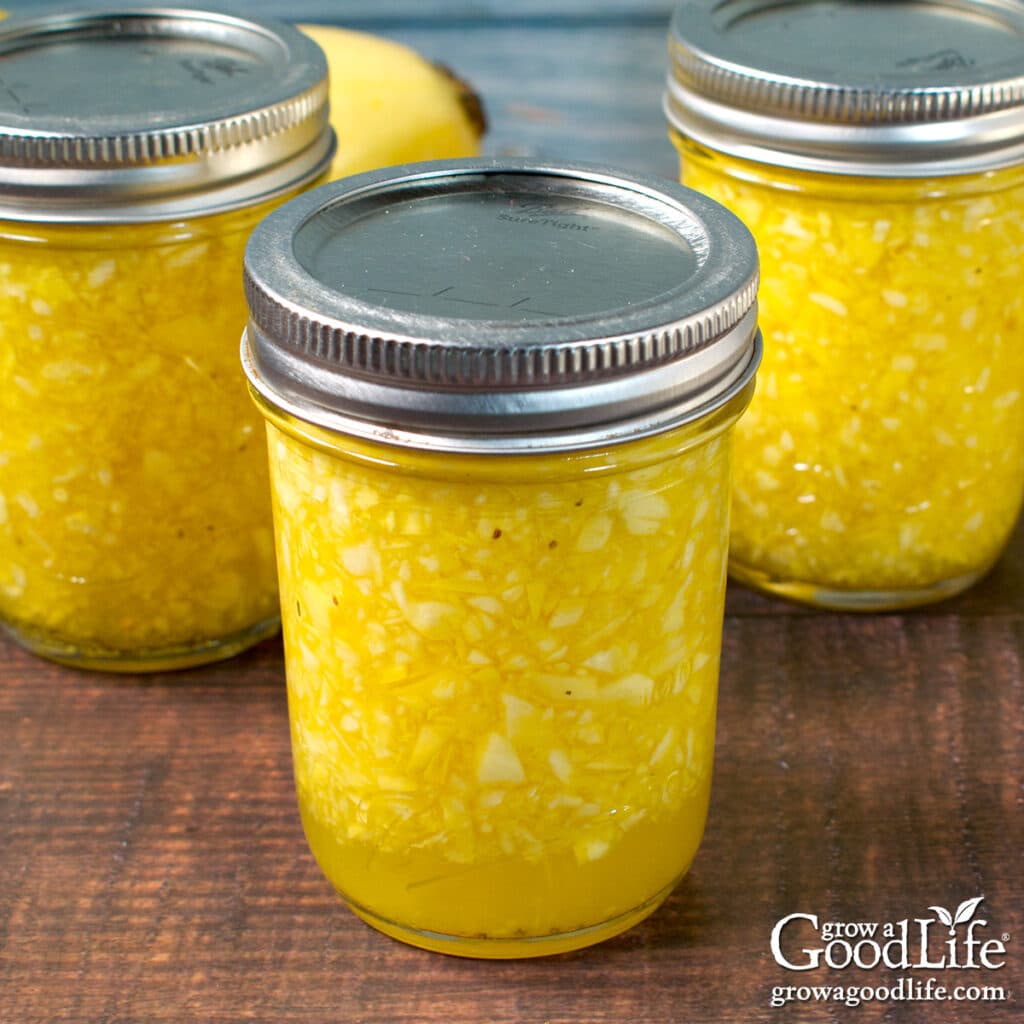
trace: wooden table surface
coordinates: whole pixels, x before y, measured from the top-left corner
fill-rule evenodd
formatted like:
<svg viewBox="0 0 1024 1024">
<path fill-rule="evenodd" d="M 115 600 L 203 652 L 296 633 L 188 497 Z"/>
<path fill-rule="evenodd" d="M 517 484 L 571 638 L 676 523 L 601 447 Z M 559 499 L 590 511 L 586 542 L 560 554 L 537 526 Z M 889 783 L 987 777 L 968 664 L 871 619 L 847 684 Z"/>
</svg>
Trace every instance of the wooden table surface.
<svg viewBox="0 0 1024 1024">
<path fill-rule="evenodd" d="M 725 634 L 715 783 L 707 835 L 690 874 L 659 912 L 631 932 L 590 950 L 539 961 L 473 962 L 407 949 L 364 926 L 337 901 L 306 849 L 294 801 L 280 643 L 275 638 L 227 664 L 146 678 L 77 673 L 40 661 L 0 638 L 0 1024 L 199 1022 L 594 1024 L 781 1021 L 1008 1022 L 1020 1020 L 1024 1003 L 1024 675 L 1024 530 L 1019 528 L 1008 553 L 993 573 L 968 595 L 920 612 L 861 617 L 813 612 L 730 588 Z M 401 39 L 454 66 L 481 90 L 493 120 L 488 150 L 600 160 L 671 176 L 676 168 L 658 107 L 668 3 L 448 2 L 425 7 L 410 0 L 292 5 L 289 17 L 347 22 Z M 914 981 L 1003 987 L 1004 1001 L 930 1002 L 884 999 L 854 1009 L 835 1001 L 769 1006 L 774 986 L 892 985 L 901 974 L 887 969 L 786 971 L 770 955 L 772 925 L 790 912 L 817 914 L 821 921 L 882 922 L 929 917 L 981 895 L 979 938 L 1006 941 L 1000 970 L 911 971 Z M 281 3 L 252 3 L 248 9 L 282 13 Z"/>
</svg>

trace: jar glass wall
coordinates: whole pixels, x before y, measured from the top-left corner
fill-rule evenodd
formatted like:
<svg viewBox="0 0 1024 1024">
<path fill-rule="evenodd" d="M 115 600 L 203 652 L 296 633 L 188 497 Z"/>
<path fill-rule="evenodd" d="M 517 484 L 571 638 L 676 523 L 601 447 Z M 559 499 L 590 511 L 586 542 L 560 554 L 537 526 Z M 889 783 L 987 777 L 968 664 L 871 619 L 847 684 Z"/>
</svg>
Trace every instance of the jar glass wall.
<svg viewBox="0 0 1024 1024">
<path fill-rule="evenodd" d="M 1024 485 L 1024 296 L 1018 286 L 1024 263 L 1024 169 L 1018 167 L 968 175 L 927 178 L 860 177 L 771 167 L 703 148 L 672 131 L 682 158 L 682 181 L 736 211 L 754 232 L 761 258 L 760 317 L 766 346 L 757 395 L 738 428 L 730 569 L 737 578 L 754 586 L 817 604 L 868 609 L 919 604 L 955 593 L 980 578 L 999 556 L 1018 516 Z"/>
<path fill-rule="evenodd" d="M 237 338 L 248 313 L 239 277 L 247 234 L 277 201 L 229 213 L 163 223 L 108 225 L 0 224 L 0 618 L 19 641 L 40 654 L 77 665 L 127 670 L 180 666 L 229 655 L 275 629 L 278 611 L 263 427 L 237 368 Z"/>
<path fill-rule="evenodd" d="M 414 945 L 466 956 L 511 957 L 563 952 L 617 934 L 656 909 L 691 863 L 703 833 L 711 777 L 728 529 L 731 428 L 749 399 L 751 386 L 701 421 L 647 439 L 588 451 L 526 456 L 445 455 L 358 441 L 297 420 L 266 405 L 295 773 L 306 836 L 322 870 L 354 910 L 379 929 Z"/>
<path fill-rule="evenodd" d="M 264 433 L 236 367 L 237 342 L 248 312 L 241 278 L 245 245 L 253 227 L 277 206 L 325 178 L 336 144 L 328 119 L 327 59 L 315 43 L 291 26 L 209 10 L 100 7 L 13 16 L 0 25 L 0 71 L 26 100 L 0 110 L 0 625 L 39 655 L 78 667 L 125 671 L 157 671 L 228 657 L 274 630 L 278 620 Z M 110 88 L 110 68 L 117 67 L 119 89 Z"/>
</svg>

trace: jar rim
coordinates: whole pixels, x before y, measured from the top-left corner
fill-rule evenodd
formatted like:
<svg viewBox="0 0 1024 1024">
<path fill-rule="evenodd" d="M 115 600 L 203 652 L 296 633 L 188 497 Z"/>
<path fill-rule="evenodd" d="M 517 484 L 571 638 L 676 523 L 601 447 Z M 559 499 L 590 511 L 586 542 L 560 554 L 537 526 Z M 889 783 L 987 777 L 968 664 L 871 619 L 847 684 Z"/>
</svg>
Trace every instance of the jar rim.
<svg viewBox="0 0 1024 1024">
<path fill-rule="evenodd" d="M 389 465 L 422 476 L 437 476 L 436 464 L 457 459 L 460 474 L 487 477 L 503 482 L 514 482 L 518 477 L 509 474 L 509 465 L 521 463 L 524 479 L 537 480 L 537 464 L 555 458 L 562 467 L 567 456 L 571 457 L 578 475 L 589 477 L 622 470 L 619 464 L 608 464 L 601 454 L 676 434 L 670 449 L 629 465 L 630 469 L 673 456 L 718 437 L 733 426 L 750 403 L 754 390 L 754 375 L 760 355 L 760 336 L 756 361 L 723 402 L 701 411 L 700 415 L 617 438 L 596 438 L 589 444 L 562 443 L 531 447 L 498 446 L 451 445 L 451 438 L 416 435 L 400 438 L 391 433 L 373 434 L 361 421 L 339 421 L 330 425 L 291 412 L 249 383 L 250 395 L 267 422 L 294 439 L 326 453 L 378 466 Z M 389 450 L 394 453 L 390 458 L 381 455 Z"/>
</svg>

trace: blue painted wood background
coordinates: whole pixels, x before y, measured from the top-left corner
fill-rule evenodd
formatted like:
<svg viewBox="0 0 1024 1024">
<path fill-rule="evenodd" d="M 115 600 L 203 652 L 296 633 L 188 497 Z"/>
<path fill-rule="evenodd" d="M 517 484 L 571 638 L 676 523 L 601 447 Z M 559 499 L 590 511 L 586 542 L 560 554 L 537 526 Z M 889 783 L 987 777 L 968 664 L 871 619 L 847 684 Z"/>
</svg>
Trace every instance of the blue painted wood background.
<svg viewBox="0 0 1024 1024">
<path fill-rule="evenodd" d="M 412 46 L 432 60 L 446 63 L 481 94 L 491 123 L 484 151 L 500 155 L 524 155 L 598 162 L 675 178 L 677 167 L 661 108 L 668 24 L 674 4 L 671 0 L 382 0 L 294 0 L 238 0 L 233 9 L 250 15 L 343 25 L 387 36 Z M 86 6 L 73 0 L 24 0 L 3 5 L 13 13 L 29 13 L 55 7 Z M 194 0 L 194 6 L 221 7 L 230 5 Z"/>
</svg>

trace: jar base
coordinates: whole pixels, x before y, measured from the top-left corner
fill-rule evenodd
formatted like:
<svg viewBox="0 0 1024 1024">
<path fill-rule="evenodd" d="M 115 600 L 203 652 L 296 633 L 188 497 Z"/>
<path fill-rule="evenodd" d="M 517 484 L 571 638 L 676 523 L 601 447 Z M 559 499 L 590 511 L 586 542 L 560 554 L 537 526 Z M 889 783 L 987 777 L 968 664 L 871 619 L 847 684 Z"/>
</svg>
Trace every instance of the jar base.
<svg viewBox="0 0 1024 1024">
<path fill-rule="evenodd" d="M 978 570 L 922 587 L 901 589 L 840 589 L 798 580 L 782 580 L 730 558 L 728 568 L 729 576 L 737 582 L 758 591 L 807 605 L 836 611 L 865 613 L 898 610 L 936 603 L 961 593 L 985 576 L 992 566 L 988 565 Z"/>
<path fill-rule="evenodd" d="M 346 905 L 367 924 L 391 938 L 424 950 L 473 959 L 520 959 L 554 955 L 578 950 L 602 942 L 626 931 L 652 914 L 668 897 L 681 879 L 676 879 L 638 907 L 607 921 L 586 928 L 540 936 L 518 937 L 489 937 L 482 935 L 454 935 L 410 928 L 381 917 L 341 895 Z"/>
<path fill-rule="evenodd" d="M 130 651 L 123 651 L 83 647 L 62 643 L 45 634 L 35 634 L 30 630 L 8 622 L 0 622 L 0 626 L 15 642 L 35 655 L 68 667 L 85 670 L 127 674 L 169 671 L 194 667 L 230 658 L 272 635 L 280 628 L 280 617 L 273 616 L 228 636 L 194 645 L 179 645 Z"/>
</svg>

